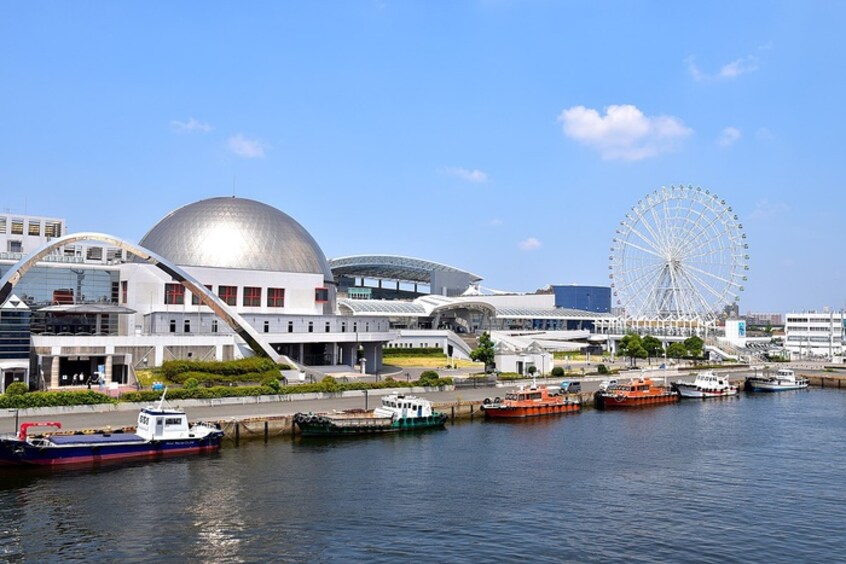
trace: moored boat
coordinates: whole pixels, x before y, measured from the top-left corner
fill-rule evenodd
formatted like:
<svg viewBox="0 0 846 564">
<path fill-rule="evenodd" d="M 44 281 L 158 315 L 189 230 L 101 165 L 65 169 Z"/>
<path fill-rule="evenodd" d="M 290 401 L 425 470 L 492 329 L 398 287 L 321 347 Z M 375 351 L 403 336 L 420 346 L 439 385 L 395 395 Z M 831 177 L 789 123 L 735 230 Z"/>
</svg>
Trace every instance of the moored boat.
<svg viewBox="0 0 846 564">
<path fill-rule="evenodd" d="M 600 409 L 609 409 L 642 407 L 678 402 L 680 395 L 669 387 L 655 384 L 651 378 L 634 378 L 627 382 L 621 382 L 611 385 L 607 389 L 598 391 L 594 396 L 596 407 Z"/>
<path fill-rule="evenodd" d="M 793 370 L 783 368 L 778 370 L 775 374 L 768 374 L 760 376 L 755 376 L 747 378 L 745 385 L 747 391 L 760 392 L 772 392 L 803 389 L 807 388 L 809 384 L 808 379 L 796 376 Z"/>
<path fill-rule="evenodd" d="M 697 374 L 692 382 L 686 381 L 677 381 L 672 384 L 673 389 L 679 392 L 681 398 L 696 398 L 701 399 L 719 397 L 724 397 L 737 395 L 738 391 L 738 386 L 732 385 L 727 377 L 718 375 L 710 371 L 706 371 Z"/>
<path fill-rule="evenodd" d="M 493 400 L 487 398 L 481 407 L 487 418 L 527 418 L 577 412 L 582 408 L 579 398 L 572 399 L 569 395 L 554 393 L 545 386 L 534 385 L 518 389 L 506 394 L 504 400 L 497 398 Z"/>
<path fill-rule="evenodd" d="M 430 401 L 415 396 L 391 394 L 382 398 L 381 406 L 373 410 L 352 410 L 330 413 L 296 413 L 293 420 L 304 436 L 340 436 L 410 431 L 445 427 L 447 415 L 434 411 Z"/>
<path fill-rule="evenodd" d="M 80 432 L 72 433 L 51 432 L 30 436 L 29 430 L 35 427 L 51 427 L 57 430 L 61 429 L 61 422 L 24 422 L 17 435 L 0 437 L 0 465 L 15 465 L 52 466 L 74 464 L 94 464 L 107 461 L 202 453 L 219 449 L 224 432 L 211 425 L 200 423 L 189 426 L 187 416 L 183 410 L 163 407 L 164 393 L 157 407 L 150 406 L 140 409 L 135 433 L 122 430 L 87 433 Z"/>
</svg>

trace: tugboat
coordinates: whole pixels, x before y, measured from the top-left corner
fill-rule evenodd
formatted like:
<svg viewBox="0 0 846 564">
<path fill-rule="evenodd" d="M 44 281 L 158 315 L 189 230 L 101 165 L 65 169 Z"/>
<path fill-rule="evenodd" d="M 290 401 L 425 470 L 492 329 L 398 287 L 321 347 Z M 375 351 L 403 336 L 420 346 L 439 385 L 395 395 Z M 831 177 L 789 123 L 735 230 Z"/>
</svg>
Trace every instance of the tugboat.
<svg viewBox="0 0 846 564">
<path fill-rule="evenodd" d="M 708 398 L 733 396 L 738 394 L 738 387 L 731 384 L 727 377 L 723 376 L 719 376 L 710 371 L 707 371 L 697 374 L 693 382 L 682 381 L 678 381 L 672 384 L 672 388 L 678 392 L 682 398 L 697 398 L 701 399 Z"/>
<path fill-rule="evenodd" d="M 527 418 L 577 412 L 581 409 L 580 399 L 571 399 L 567 396 L 550 391 L 546 386 L 537 386 L 534 382 L 529 388 L 522 387 L 512 392 L 507 393 L 504 400 L 497 398 L 493 400 L 486 398 L 481 406 L 486 418 Z"/>
<path fill-rule="evenodd" d="M 429 401 L 415 396 L 391 394 L 383 397 L 381 406 L 373 410 L 350 410 L 332 413 L 296 413 L 293 420 L 304 436 L 343 436 L 420 430 L 445 427 L 447 415 L 434 411 Z"/>
<path fill-rule="evenodd" d="M 599 390 L 594 397 L 597 409 L 610 409 L 640 407 L 679 402 L 679 393 L 665 386 L 658 386 L 649 378 L 633 378 L 627 383 L 620 383 L 609 386 L 606 390 Z"/>
<path fill-rule="evenodd" d="M 779 369 L 775 375 L 771 375 L 754 376 L 747 379 L 745 385 L 746 391 L 759 392 L 774 392 L 791 390 L 806 389 L 809 384 L 808 379 L 800 377 L 797 378 L 794 371 L 789 369 Z"/>
<path fill-rule="evenodd" d="M 73 464 L 95 464 L 106 461 L 202 453 L 219 449 L 224 432 L 211 425 L 200 422 L 189 427 L 185 411 L 177 409 L 163 408 L 166 389 L 157 407 L 148 406 L 140 410 L 135 433 L 120 430 L 91 433 L 78 432 L 71 434 L 45 433 L 31 436 L 27 432 L 34 427 L 50 427 L 61 430 L 61 422 L 26 422 L 21 424 L 18 435 L 0 437 L 0 465 L 29 466 L 51 466 Z"/>
</svg>

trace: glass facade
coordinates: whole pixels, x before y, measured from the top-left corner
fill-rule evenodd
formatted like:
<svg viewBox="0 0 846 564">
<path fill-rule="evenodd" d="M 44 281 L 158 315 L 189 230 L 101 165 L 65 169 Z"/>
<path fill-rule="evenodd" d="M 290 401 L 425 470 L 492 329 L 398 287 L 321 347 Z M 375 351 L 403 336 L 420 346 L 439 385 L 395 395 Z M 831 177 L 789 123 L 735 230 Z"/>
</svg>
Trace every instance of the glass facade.
<svg viewBox="0 0 846 564">
<path fill-rule="evenodd" d="M 31 311 L 24 309 L 18 310 L 8 309 L 6 310 L 0 310 L 0 359 L 28 359 L 30 356 L 30 329 Z"/>
<path fill-rule="evenodd" d="M 571 285 L 573 286 L 552 286 L 555 297 L 555 308 L 566 308 L 601 313 L 610 313 L 611 309 L 611 291 L 610 287 Z"/>
<path fill-rule="evenodd" d="M 36 307 L 64 303 L 114 303 L 118 297 L 113 294 L 119 280 L 118 269 L 112 270 L 101 268 L 87 268 L 80 264 L 52 267 L 38 265 L 31 268 L 15 286 L 14 293 L 30 307 Z M 0 276 L 5 275 L 11 268 L 13 264 L 0 264 Z"/>
</svg>

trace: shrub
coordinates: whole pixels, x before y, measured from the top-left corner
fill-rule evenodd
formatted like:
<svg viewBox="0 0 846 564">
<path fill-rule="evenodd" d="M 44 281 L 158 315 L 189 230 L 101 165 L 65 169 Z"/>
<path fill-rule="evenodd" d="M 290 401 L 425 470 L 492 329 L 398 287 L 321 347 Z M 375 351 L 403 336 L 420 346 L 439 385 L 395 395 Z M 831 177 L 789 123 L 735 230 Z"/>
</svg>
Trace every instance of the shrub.
<svg viewBox="0 0 846 564">
<path fill-rule="evenodd" d="M 435 371 L 431 370 L 427 370 L 422 372 L 417 382 L 419 386 L 427 386 L 432 385 L 428 382 L 433 382 L 439 379 L 439 374 Z"/>
<path fill-rule="evenodd" d="M 199 381 L 195 378 L 192 377 L 185 380 L 183 385 L 187 389 L 195 389 L 199 387 Z"/>
<path fill-rule="evenodd" d="M 116 403 L 113 399 L 106 395 L 92 391 L 86 390 L 84 391 L 57 391 L 33 392 L 20 395 L 11 395 L 7 394 L 0 396 L 0 408 L 22 409 L 44 407 L 51 407 Z"/>
<path fill-rule="evenodd" d="M 281 385 L 278 379 L 274 377 L 266 377 L 261 383 L 261 385 L 270 388 L 274 390 L 278 393 L 280 389 Z"/>
<path fill-rule="evenodd" d="M 189 361 L 183 360 L 167 361 L 162 364 L 161 373 L 166 379 L 177 382 L 180 374 L 188 372 L 211 374 L 222 376 L 235 376 L 253 373 L 263 373 L 272 370 L 276 371 L 290 369 L 288 365 L 278 365 L 268 358 L 260 357 L 251 357 L 237 360 L 220 362 L 214 361 Z"/>
<path fill-rule="evenodd" d="M 552 369 L 551 374 L 554 377 L 563 377 L 564 375 L 564 370 L 561 366 L 557 366 Z"/>
<path fill-rule="evenodd" d="M 339 391 L 342 391 L 341 386 L 334 377 L 330 376 L 325 376 L 319 383 L 320 389 L 319 391 L 327 392 L 331 393 Z"/>
<path fill-rule="evenodd" d="M 9 396 L 17 396 L 25 394 L 29 391 L 26 384 L 22 382 L 13 382 L 7 386 L 5 393 Z"/>
<path fill-rule="evenodd" d="M 604 364 L 600 364 L 597 366 L 597 370 L 598 374 L 604 375 L 609 374 L 609 370 L 607 366 Z"/>
</svg>

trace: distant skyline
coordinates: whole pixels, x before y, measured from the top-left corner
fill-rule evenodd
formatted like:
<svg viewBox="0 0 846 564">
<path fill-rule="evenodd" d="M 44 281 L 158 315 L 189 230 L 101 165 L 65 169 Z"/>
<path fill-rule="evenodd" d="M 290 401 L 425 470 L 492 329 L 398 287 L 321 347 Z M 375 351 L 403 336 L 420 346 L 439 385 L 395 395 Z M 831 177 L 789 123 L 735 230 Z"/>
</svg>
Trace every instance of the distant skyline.
<svg viewBox="0 0 846 564">
<path fill-rule="evenodd" d="M 102 231 L 137 242 L 165 213 L 196 200 L 234 194 L 276 206 L 308 228 L 328 257 L 376 253 L 415 256 L 460 267 L 484 277 L 483 287 L 528 292 L 549 284 L 608 285 L 608 251 L 618 223 L 638 200 L 659 187 L 683 184 L 710 189 L 734 207 L 748 237 L 751 268 L 740 311 L 779 312 L 846 308 L 846 276 L 837 255 L 846 194 L 842 191 L 845 45 L 841 37 L 846 4 L 831 2 L 717 2 L 697 4 L 654 2 L 395 2 L 371 1 L 324 3 L 2 3 L 0 13 L 0 210 L 66 218 L 71 231 Z"/>
</svg>

